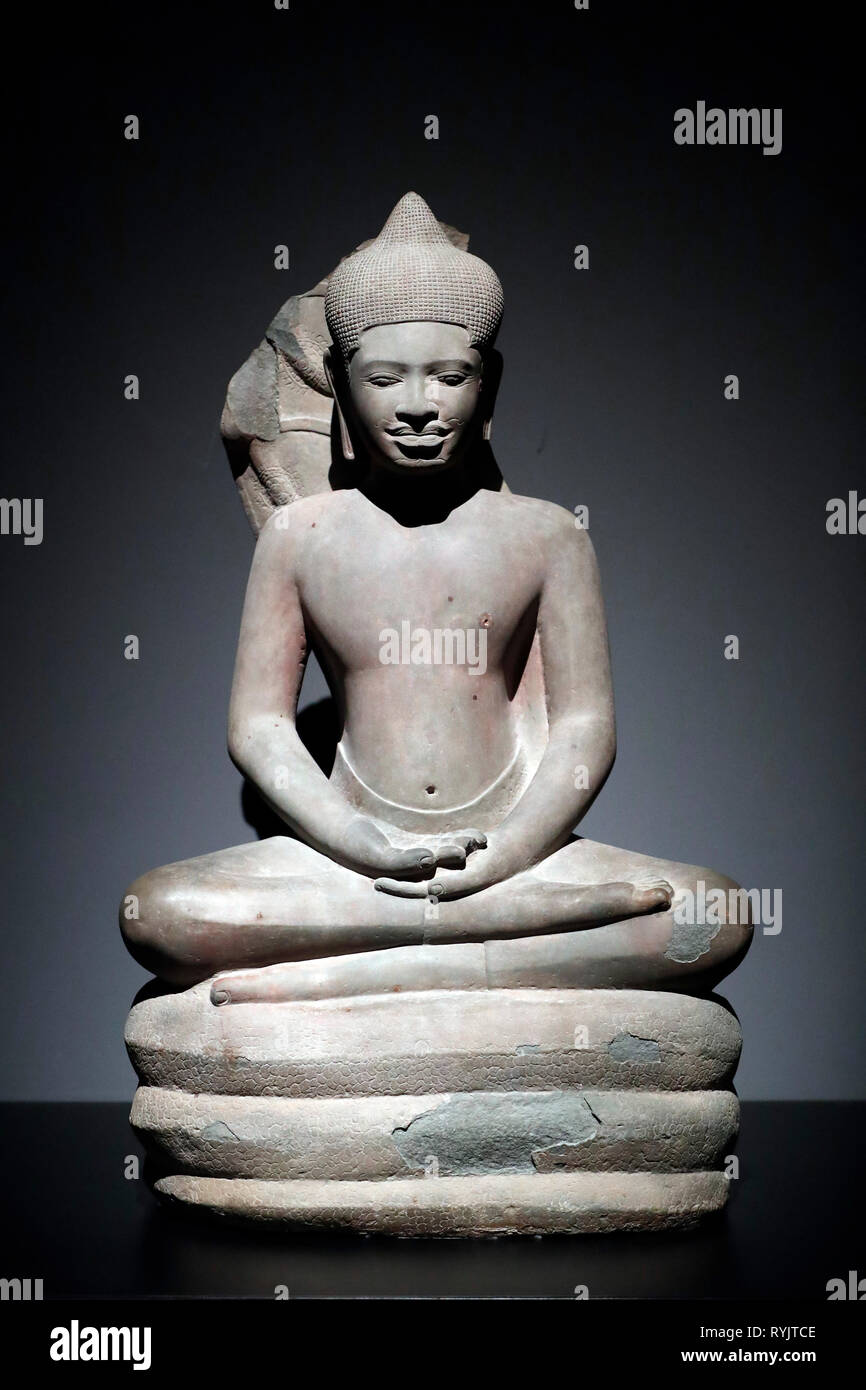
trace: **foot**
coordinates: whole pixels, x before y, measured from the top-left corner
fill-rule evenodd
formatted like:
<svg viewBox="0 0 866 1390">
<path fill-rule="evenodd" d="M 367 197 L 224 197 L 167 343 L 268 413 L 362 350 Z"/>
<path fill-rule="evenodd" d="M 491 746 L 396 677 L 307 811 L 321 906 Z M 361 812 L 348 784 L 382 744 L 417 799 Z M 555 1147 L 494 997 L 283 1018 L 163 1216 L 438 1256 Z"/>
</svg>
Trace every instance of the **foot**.
<svg viewBox="0 0 866 1390">
<path fill-rule="evenodd" d="M 639 884 L 624 882 L 604 883 L 578 889 L 578 916 L 601 921 L 617 920 L 666 909 L 670 906 L 674 891 L 671 884 L 659 878 Z M 570 891 L 573 896 L 575 891 L 572 887 Z"/>
</svg>

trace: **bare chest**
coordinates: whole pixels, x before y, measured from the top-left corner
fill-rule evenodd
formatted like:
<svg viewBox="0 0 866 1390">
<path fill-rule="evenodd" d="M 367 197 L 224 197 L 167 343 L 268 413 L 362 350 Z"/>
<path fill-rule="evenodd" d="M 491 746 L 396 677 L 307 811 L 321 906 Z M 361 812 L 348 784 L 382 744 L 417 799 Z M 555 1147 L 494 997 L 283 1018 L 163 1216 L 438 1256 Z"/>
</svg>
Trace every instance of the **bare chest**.
<svg viewBox="0 0 866 1390">
<path fill-rule="evenodd" d="M 321 562 L 305 565 L 301 581 L 301 598 L 314 642 L 321 643 L 349 670 L 369 669 L 385 662 L 425 661 L 426 655 L 473 654 L 484 648 L 489 666 L 499 665 L 519 632 L 529 623 L 540 582 L 533 556 L 515 552 L 506 535 L 491 534 L 484 528 L 443 528 L 385 529 L 363 536 L 345 536 L 342 544 L 327 543 L 327 571 Z"/>
</svg>

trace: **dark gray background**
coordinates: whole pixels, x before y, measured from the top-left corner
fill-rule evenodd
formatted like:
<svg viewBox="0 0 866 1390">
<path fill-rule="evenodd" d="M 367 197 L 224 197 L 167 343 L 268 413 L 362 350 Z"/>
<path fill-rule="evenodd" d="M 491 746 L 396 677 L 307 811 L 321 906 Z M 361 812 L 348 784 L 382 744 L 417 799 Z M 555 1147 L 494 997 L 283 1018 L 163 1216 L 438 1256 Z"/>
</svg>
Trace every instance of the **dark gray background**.
<svg viewBox="0 0 866 1390">
<path fill-rule="evenodd" d="M 493 442 L 510 486 L 572 507 L 586 503 L 605 585 L 618 707 L 619 763 L 583 829 L 596 838 L 725 870 L 747 886 L 784 890 L 783 933 L 762 937 L 724 987 L 746 1033 L 738 1087 L 745 1098 L 838 1098 L 863 1096 L 864 917 L 860 898 L 864 765 L 861 718 L 866 537 L 828 537 L 825 501 L 862 484 L 858 301 L 861 297 L 859 84 L 845 57 L 854 40 L 812 10 L 803 29 L 787 4 L 726 5 L 708 20 L 692 5 L 537 3 L 533 5 L 334 5 L 237 2 L 97 8 L 40 7 L 8 65 L 13 82 L 4 128 L 13 217 L 4 265 L 7 321 L 2 495 L 45 498 L 45 541 L 39 548 L 2 536 L 4 699 L 2 1096 L 17 1099 L 120 1099 L 134 1089 L 121 1034 L 130 999 L 145 977 L 120 944 L 115 909 L 126 884 L 145 868 L 254 838 L 223 743 L 233 655 L 252 541 L 217 434 L 226 383 L 288 294 L 307 289 L 359 240 L 374 235 L 399 195 L 413 187 L 498 270 L 507 296 L 500 346 L 507 364 Z M 754 148 L 677 148 L 673 110 L 696 103 L 784 108 L 783 153 L 772 159 Z M 122 140 L 122 117 L 134 111 L 143 121 L 139 144 Z M 721 386 L 726 372 L 740 375 L 741 400 L 725 402 Z M 571 268 L 575 243 L 589 243 L 591 271 Z M 123 401 L 123 377 L 140 374 L 141 401 Z M 291 271 L 273 269 L 274 244 L 290 245 Z M 124 634 L 139 634 L 141 660 L 123 660 Z M 723 637 L 739 634 L 740 661 L 723 660 Z M 440 116 L 440 141 L 423 139 L 426 114 Z"/>
</svg>

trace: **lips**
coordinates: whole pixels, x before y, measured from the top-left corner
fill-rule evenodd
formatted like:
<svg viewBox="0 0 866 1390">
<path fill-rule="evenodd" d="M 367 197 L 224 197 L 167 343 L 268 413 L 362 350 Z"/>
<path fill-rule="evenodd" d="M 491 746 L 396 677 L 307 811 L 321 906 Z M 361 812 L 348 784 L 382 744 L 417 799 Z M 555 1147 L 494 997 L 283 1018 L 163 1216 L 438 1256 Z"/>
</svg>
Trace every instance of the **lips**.
<svg viewBox="0 0 866 1390">
<path fill-rule="evenodd" d="M 401 447 L 439 447 L 446 436 L 442 435 L 425 434 L 421 435 L 405 435 L 395 436 L 395 442 Z"/>
<path fill-rule="evenodd" d="M 403 456 L 409 459 L 434 461 L 440 454 L 445 441 L 453 431 L 428 430 L 417 433 L 405 430 L 387 432 Z"/>
<path fill-rule="evenodd" d="M 388 434 L 398 442 L 405 442 L 415 445 L 428 445 L 440 442 L 449 435 L 451 431 L 430 430 L 417 433 L 404 429 L 387 431 Z"/>
<path fill-rule="evenodd" d="M 401 454 L 407 459 L 434 461 L 441 454 L 445 438 L 428 436 L 423 437 L 409 436 L 401 436 L 394 440 Z"/>
</svg>

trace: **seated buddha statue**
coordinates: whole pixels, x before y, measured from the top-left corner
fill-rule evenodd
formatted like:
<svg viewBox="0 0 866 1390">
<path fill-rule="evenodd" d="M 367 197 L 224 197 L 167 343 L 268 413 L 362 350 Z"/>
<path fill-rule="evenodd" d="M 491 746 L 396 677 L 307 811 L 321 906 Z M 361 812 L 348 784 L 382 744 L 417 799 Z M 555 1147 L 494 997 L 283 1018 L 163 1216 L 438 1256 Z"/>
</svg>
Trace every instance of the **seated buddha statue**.
<svg viewBox="0 0 866 1390">
<path fill-rule="evenodd" d="M 749 922 L 687 923 L 675 910 L 679 893 L 737 886 L 721 874 L 592 841 L 574 833 L 611 772 L 615 754 L 614 706 L 602 594 L 591 538 L 561 506 L 508 492 L 493 461 L 490 439 L 500 365 L 494 344 L 504 305 L 494 270 L 450 239 L 420 196 L 402 197 L 376 239 L 342 261 L 329 280 L 324 310 L 331 341 L 322 363 L 334 402 L 344 485 L 275 507 L 260 532 L 247 588 L 229 711 L 229 756 L 286 825 L 286 833 L 151 870 L 128 888 L 137 913 L 120 912 L 123 936 L 135 959 L 172 987 L 209 981 L 213 1005 L 451 989 L 633 989 L 705 994 L 737 964 L 750 943 Z M 300 738 L 295 717 L 309 653 L 315 652 L 339 714 L 340 732 L 332 770 L 326 775 Z"/>
</svg>

